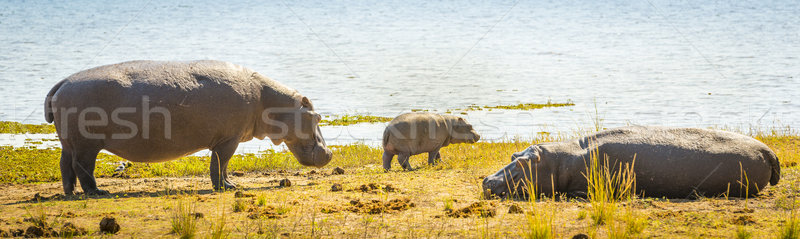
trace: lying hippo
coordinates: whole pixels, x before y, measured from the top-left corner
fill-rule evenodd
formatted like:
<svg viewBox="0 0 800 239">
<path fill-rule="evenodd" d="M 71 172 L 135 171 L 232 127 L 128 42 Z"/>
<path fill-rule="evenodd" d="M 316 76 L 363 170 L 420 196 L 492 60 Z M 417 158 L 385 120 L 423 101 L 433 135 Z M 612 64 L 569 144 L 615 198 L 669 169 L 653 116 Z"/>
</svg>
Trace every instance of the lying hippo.
<svg viewBox="0 0 800 239">
<path fill-rule="evenodd" d="M 435 164 L 441 157 L 439 153 L 439 149 L 450 144 L 461 143 L 474 143 L 478 141 L 480 137 L 470 124 L 460 117 L 449 115 L 442 115 L 430 113 L 408 113 L 397 116 L 389 123 L 384 132 L 383 139 L 383 168 L 388 171 L 391 167 L 391 163 L 394 156 L 399 154 L 398 161 L 405 170 L 413 170 L 408 162 L 410 156 L 428 152 L 428 164 Z"/>
<path fill-rule="evenodd" d="M 632 126 L 602 131 L 584 138 L 569 141 L 538 144 L 512 156 L 512 163 L 483 180 L 483 190 L 495 195 L 506 196 L 520 192 L 523 187 L 521 182 L 526 178 L 534 182 L 539 191 L 550 196 L 553 191 L 575 196 L 586 196 L 587 181 L 584 177 L 592 150 L 601 156 L 607 155 L 610 165 L 617 165 L 618 169 L 620 163 L 631 163 L 635 159 L 633 170 L 635 174 L 637 192 L 651 197 L 684 198 L 697 195 L 706 196 L 728 195 L 735 196 L 755 195 L 769 183 L 774 186 L 780 180 L 780 166 L 778 158 L 766 145 L 750 137 L 725 131 L 704 129 Z"/>
<path fill-rule="evenodd" d="M 269 137 L 275 145 L 284 142 L 302 165 L 321 167 L 331 161 L 332 153 L 327 147 L 317 125 L 320 119 L 309 99 L 296 91 L 247 68 L 219 61 L 166 62 L 144 61 L 133 61 L 89 69 L 72 75 L 56 84 L 47 95 L 45 102 L 45 117 L 48 122 L 54 122 L 62 147 L 60 167 L 65 194 L 73 194 L 77 177 L 84 192 L 88 194 L 107 194 L 98 188 L 94 177 L 95 159 L 99 151 L 103 149 L 134 162 L 161 162 L 179 158 L 207 148 L 212 151 L 210 171 L 214 189 L 228 189 L 236 187 L 227 178 L 227 164 L 240 142 Z"/>
</svg>

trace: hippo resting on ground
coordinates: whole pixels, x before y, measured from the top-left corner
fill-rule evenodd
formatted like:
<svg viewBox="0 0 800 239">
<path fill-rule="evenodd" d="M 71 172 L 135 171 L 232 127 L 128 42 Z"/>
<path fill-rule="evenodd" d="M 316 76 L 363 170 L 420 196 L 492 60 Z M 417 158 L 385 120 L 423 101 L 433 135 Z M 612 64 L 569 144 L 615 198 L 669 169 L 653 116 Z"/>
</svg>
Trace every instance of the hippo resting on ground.
<svg viewBox="0 0 800 239">
<path fill-rule="evenodd" d="M 606 155 L 610 165 L 615 165 L 619 168 L 620 163 L 631 163 L 635 158 L 634 169 L 637 192 L 645 196 L 654 197 L 683 198 L 697 196 L 712 196 L 723 195 L 736 196 L 755 195 L 769 183 L 774 186 L 780 180 L 780 165 L 777 157 L 766 145 L 750 137 L 725 131 L 704 129 L 632 126 L 606 130 L 580 139 L 562 142 L 545 143 L 534 145 L 521 152 L 513 154 L 511 164 L 483 180 L 483 191 L 502 197 L 521 192 L 524 178 L 534 182 L 539 192 L 550 195 L 554 192 L 575 196 L 586 196 L 587 181 L 584 175 L 593 150 L 601 156 Z"/>
<path fill-rule="evenodd" d="M 460 117 L 449 115 L 442 115 L 430 113 L 406 113 L 398 116 L 389 123 L 384 132 L 382 145 L 384 149 L 383 158 L 383 168 L 388 171 L 391 167 L 391 163 L 394 156 L 398 154 L 398 161 L 405 170 L 413 170 L 409 164 L 409 157 L 418 154 L 428 152 L 428 163 L 432 165 L 436 163 L 441 157 L 439 153 L 439 149 L 450 144 L 461 143 L 474 143 L 478 141 L 480 137 L 470 124 Z"/>
<path fill-rule="evenodd" d="M 212 151 L 210 171 L 214 189 L 228 189 L 236 187 L 227 178 L 227 165 L 240 142 L 269 137 L 276 146 L 283 141 L 302 165 L 320 167 L 326 165 L 332 156 L 321 135 L 317 125 L 320 119 L 309 100 L 298 92 L 247 68 L 219 61 L 164 62 L 146 61 L 133 61 L 89 69 L 72 75 L 56 84 L 47 95 L 45 102 L 45 117 L 48 122 L 54 122 L 62 147 L 60 166 L 65 194 L 73 194 L 77 177 L 84 192 L 88 194 L 107 194 L 97 187 L 94 174 L 96 155 L 103 149 L 134 162 L 161 162 L 179 158 L 206 148 Z"/>
</svg>

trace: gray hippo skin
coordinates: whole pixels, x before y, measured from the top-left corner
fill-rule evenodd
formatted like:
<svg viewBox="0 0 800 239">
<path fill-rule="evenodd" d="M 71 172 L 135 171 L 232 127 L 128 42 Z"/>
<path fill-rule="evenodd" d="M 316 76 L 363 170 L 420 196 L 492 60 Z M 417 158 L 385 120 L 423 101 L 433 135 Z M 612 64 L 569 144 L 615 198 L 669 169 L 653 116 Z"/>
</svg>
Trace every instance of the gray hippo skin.
<svg viewBox="0 0 800 239">
<path fill-rule="evenodd" d="M 622 163 L 631 163 L 635 157 L 634 169 L 637 193 L 650 197 L 684 198 L 698 196 L 712 196 L 725 195 L 742 197 L 755 195 L 768 184 L 776 185 L 780 178 L 780 163 L 774 152 L 762 143 L 748 136 L 719 130 L 641 126 L 631 126 L 607 130 L 582 138 L 569 141 L 537 144 L 513 155 L 511 164 L 483 180 L 483 192 L 503 197 L 522 192 L 524 175 L 537 187 L 539 192 L 550 195 L 554 192 L 575 196 L 586 196 L 587 181 L 584 176 L 591 152 L 596 151 L 601 156 L 606 155 L 610 165 L 618 165 Z"/>
<path fill-rule="evenodd" d="M 65 194 L 73 194 L 77 177 L 84 192 L 88 194 L 107 194 L 97 187 L 94 175 L 96 155 L 103 149 L 134 162 L 162 162 L 188 155 L 203 149 L 210 149 L 212 153 L 210 169 L 213 188 L 228 189 L 236 187 L 228 179 L 227 166 L 239 143 L 255 138 L 262 139 L 269 137 L 275 145 L 284 142 L 302 165 L 321 167 L 331 161 L 332 153 L 326 146 L 317 125 L 320 119 L 309 100 L 294 90 L 249 69 L 229 63 L 216 61 L 166 62 L 146 61 L 134 61 L 98 67 L 76 73 L 57 83 L 47 95 L 45 103 L 45 117 L 48 122 L 54 122 L 62 147 L 60 166 Z"/>
<path fill-rule="evenodd" d="M 383 168 L 388 171 L 391 167 L 391 163 L 394 156 L 398 154 L 398 161 L 405 170 L 413 170 L 408 162 L 410 156 L 422 153 L 428 153 L 428 163 L 432 165 L 436 163 L 441 157 L 439 153 L 439 149 L 450 144 L 461 143 L 474 143 L 478 141 L 480 137 L 470 124 L 460 117 L 449 115 L 442 115 L 430 113 L 406 113 L 398 116 L 391 121 L 387 126 L 384 132 L 382 145 L 384 149 L 383 158 Z"/>
</svg>

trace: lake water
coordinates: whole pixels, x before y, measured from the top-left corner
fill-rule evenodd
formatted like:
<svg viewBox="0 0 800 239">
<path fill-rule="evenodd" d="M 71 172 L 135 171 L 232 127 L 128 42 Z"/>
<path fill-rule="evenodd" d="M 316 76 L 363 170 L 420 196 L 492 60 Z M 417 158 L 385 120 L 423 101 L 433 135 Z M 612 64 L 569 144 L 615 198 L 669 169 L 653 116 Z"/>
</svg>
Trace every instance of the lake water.
<svg viewBox="0 0 800 239">
<path fill-rule="evenodd" d="M 113 3 L 102 1 L 0 1 L 0 120 L 43 123 L 42 103 L 47 92 L 58 81 L 77 71 L 100 65 L 140 59 L 165 60 L 218 59 L 244 65 L 296 89 L 311 98 L 319 112 L 325 115 L 352 113 L 392 116 L 417 108 L 441 112 L 473 105 L 494 105 L 573 101 L 576 106 L 525 111 L 468 112 L 467 118 L 487 140 L 532 136 L 540 132 L 571 132 L 580 128 L 591 128 L 594 116 L 602 117 L 605 128 L 633 124 L 740 128 L 800 127 L 800 1 L 495 1 L 240 1 L 129 1 Z M 364 142 L 375 145 L 380 140 L 383 124 L 323 128 L 323 135 L 332 143 Z M 270 147 L 268 142 L 250 142 L 251 147 Z"/>
</svg>

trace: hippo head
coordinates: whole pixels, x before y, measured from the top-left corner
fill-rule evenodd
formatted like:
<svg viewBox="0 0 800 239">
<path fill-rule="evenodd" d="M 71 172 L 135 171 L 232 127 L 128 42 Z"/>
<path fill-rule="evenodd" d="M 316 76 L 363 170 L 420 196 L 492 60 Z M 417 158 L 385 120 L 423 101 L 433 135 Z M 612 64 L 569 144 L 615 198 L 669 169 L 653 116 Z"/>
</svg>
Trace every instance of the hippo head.
<svg viewBox="0 0 800 239">
<path fill-rule="evenodd" d="M 447 120 L 452 125 L 452 129 L 450 137 L 450 143 L 454 144 L 459 143 L 475 143 L 480 139 L 480 135 L 474 130 L 472 125 L 462 118 L 454 116 L 450 116 L 451 118 Z"/>
<path fill-rule="evenodd" d="M 512 162 L 494 174 L 484 178 L 483 183 L 483 189 L 485 196 L 490 197 L 494 195 L 498 196 L 502 198 L 516 196 L 527 196 L 531 190 L 549 195 L 554 191 L 553 179 L 556 165 L 552 159 L 541 158 L 542 150 L 538 145 L 534 145 L 521 152 L 514 153 L 511 158 Z"/>
<path fill-rule="evenodd" d="M 308 98 L 302 97 L 299 102 L 301 106 L 289 107 L 277 107 L 265 110 L 262 116 L 265 126 L 261 126 L 274 144 L 277 145 L 284 142 L 301 165 L 320 167 L 325 166 L 332 158 L 332 152 L 328 149 L 320 131 L 318 124 L 322 117 L 315 112 L 312 104 Z"/>
</svg>

